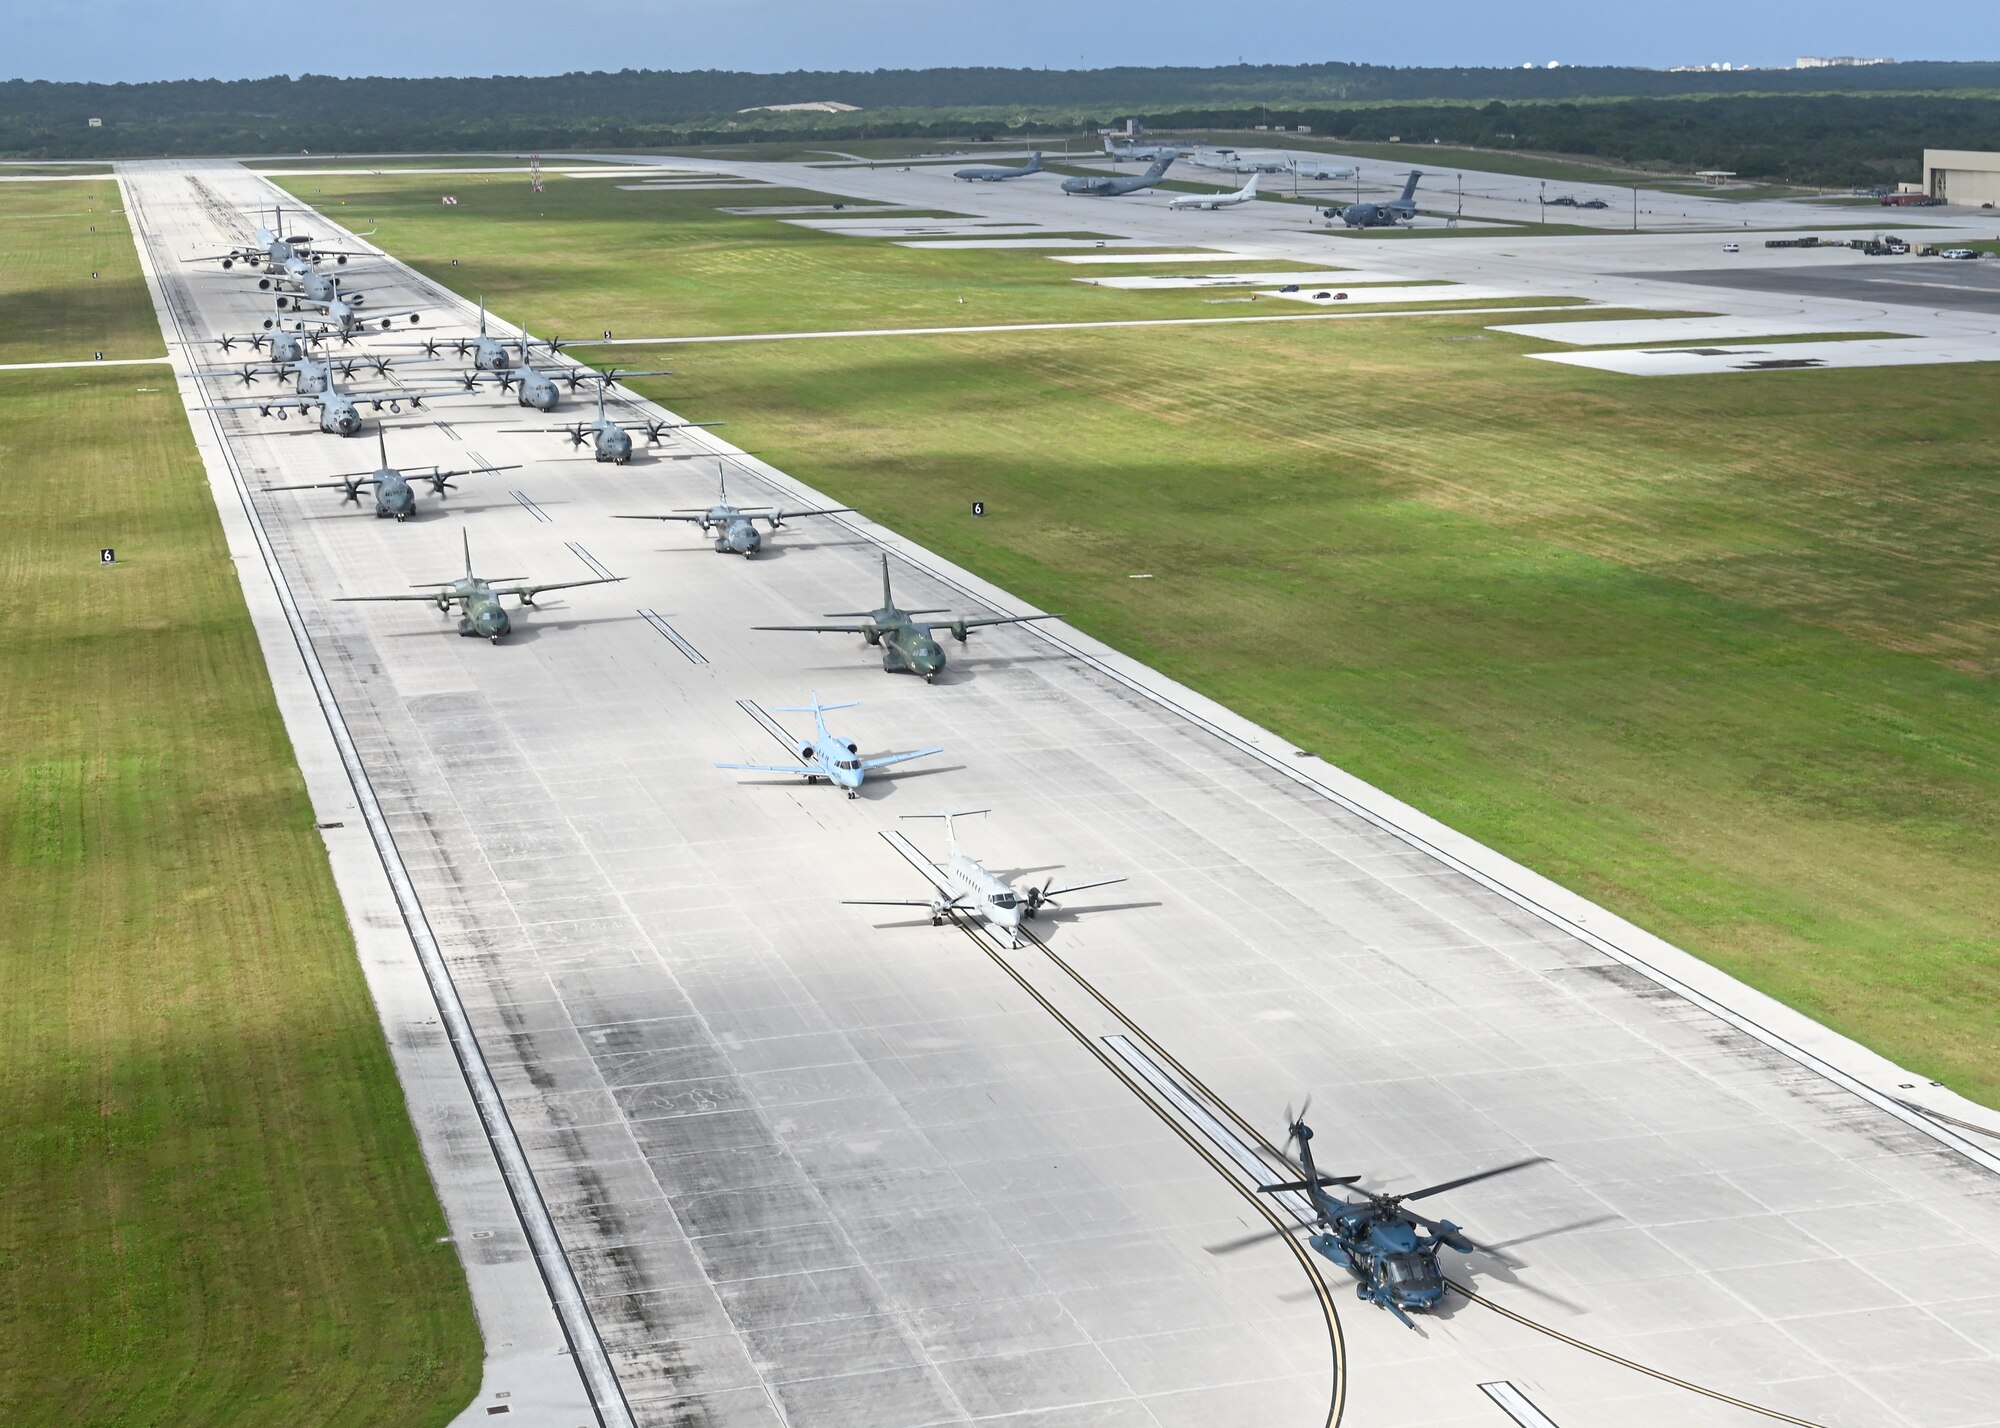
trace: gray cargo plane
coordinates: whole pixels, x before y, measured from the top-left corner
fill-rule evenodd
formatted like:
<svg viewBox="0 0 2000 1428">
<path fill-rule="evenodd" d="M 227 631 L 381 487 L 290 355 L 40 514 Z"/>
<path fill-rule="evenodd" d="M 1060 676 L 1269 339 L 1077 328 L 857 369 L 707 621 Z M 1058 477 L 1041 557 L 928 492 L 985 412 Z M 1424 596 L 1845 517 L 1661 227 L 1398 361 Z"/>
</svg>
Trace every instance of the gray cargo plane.
<svg viewBox="0 0 2000 1428">
<path fill-rule="evenodd" d="M 1128 141 L 1121 141 L 1107 137 L 1104 142 L 1104 152 L 1116 160 L 1134 160 L 1152 162 L 1164 158 L 1172 158 L 1181 154 L 1181 148 L 1169 145 L 1141 145 Z"/>
<path fill-rule="evenodd" d="M 317 427 L 327 433 L 348 437 L 360 434 L 365 424 L 359 408 L 364 403 L 378 413 L 386 408 L 399 414 L 405 401 L 419 410 L 428 397 L 454 395 L 453 389 L 419 390 L 399 388 L 384 392 L 343 393 L 329 376 L 324 391 L 214 404 L 195 409 L 209 411 L 255 410 L 267 417 L 274 415 L 286 421 L 294 410 L 302 416 L 317 409 Z"/>
<path fill-rule="evenodd" d="M 718 426 L 721 422 L 688 422 L 674 423 L 647 419 L 637 423 L 613 421 L 606 413 L 606 391 L 608 380 L 599 383 L 597 416 L 594 421 L 535 428 L 502 429 L 513 433 L 554 432 L 568 435 L 573 448 L 580 448 L 587 441 L 591 442 L 595 461 L 626 465 L 633 453 L 633 432 L 645 431 L 648 445 L 657 445 L 666 432 L 689 428 Z"/>
<path fill-rule="evenodd" d="M 1020 948 L 1023 921 L 1034 918 L 1044 906 L 1058 906 L 1055 897 L 1126 881 L 1125 875 L 1055 888 L 1053 876 L 1041 886 L 1019 889 L 985 868 L 979 861 L 960 851 L 955 839 L 954 819 L 988 812 L 981 809 L 931 814 L 902 815 L 907 818 L 943 819 L 949 857 L 942 868 L 915 848 L 899 831 L 884 831 L 881 836 L 933 885 L 934 896 L 924 900 L 842 900 L 848 905 L 926 907 L 933 925 L 941 925 L 953 911 L 964 911 L 979 919 L 989 933 L 1011 950 Z"/>
<path fill-rule="evenodd" d="M 967 641 L 972 628 L 1060 618 L 1056 613 L 1016 616 L 955 616 L 945 621 L 917 621 L 912 616 L 945 613 L 940 608 L 904 610 L 894 607 L 887 553 L 882 556 L 883 606 L 871 612 L 833 612 L 824 619 L 860 619 L 860 624 L 763 626 L 757 630 L 860 634 L 870 646 L 882 647 L 884 671 L 915 673 L 931 683 L 946 666 L 947 660 L 932 631 L 945 627 L 961 644 Z"/>
<path fill-rule="evenodd" d="M 469 535 L 464 535 L 465 575 L 452 581 L 430 582 L 412 588 L 430 590 L 434 593 L 355 597 L 337 597 L 342 602 L 374 602 L 419 601 L 434 603 L 442 614 L 448 614 L 455 603 L 461 611 L 457 633 L 467 637 L 485 637 L 496 644 L 511 630 L 511 622 L 503 604 L 504 596 L 514 595 L 524 607 L 533 607 L 536 596 L 543 592 L 623 581 L 624 577 L 602 577 L 576 581 L 494 586 L 494 579 L 517 579 L 513 577 L 482 578 L 473 573 L 469 549 Z"/>
<path fill-rule="evenodd" d="M 796 739 L 751 700 L 737 700 L 738 704 L 783 746 L 796 751 L 799 762 L 793 764 L 717 763 L 716 768 L 784 773 L 803 777 L 808 784 L 823 780 L 844 789 L 848 798 L 856 798 L 868 772 L 944 752 L 940 747 L 861 758 L 856 744 L 829 731 L 824 715 L 829 711 L 859 707 L 855 702 L 822 704 L 813 692 L 808 706 L 779 706 L 776 712 L 806 712 L 814 715 L 816 732 L 812 740 Z"/>
<path fill-rule="evenodd" d="M 548 412 L 559 405 L 561 397 L 558 381 L 564 382 L 573 393 L 588 380 L 611 384 L 631 376 L 671 375 L 671 370 L 661 369 L 626 372 L 614 368 L 602 371 L 578 366 L 546 373 L 533 364 L 530 354 L 534 341 L 525 331 L 518 342 L 519 360 L 506 367 L 488 371 L 468 371 L 461 379 L 467 391 L 474 390 L 480 380 L 486 378 L 497 381 L 503 389 L 515 391 L 517 404 Z"/>
<path fill-rule="evenodd" d="M 1359 228 L 1393 226 L 1414 220 L 1417 211 L 1412 197 L 1423 172 L 1414 169 L 1409 173 L 1400 197 L 1390 201 L 1357 203 L 1338 208 L 1330 207 L 1320 211 L 1326 218 L 1338 218 L 1349 228 Z"/>
<path fill-rule="evenodd" d="M 1065 180 L 1061 187 L 1066 194 L 1103 197 L 1124 195 L 1152 187 L 1162 178 L 1174 161 L 1175 153 L 1167 152 L 1157 159 L 1143 175 L 1128 178 L 1112 177 L 1079 177 Z"/>
<path fill-rule="evenodd" d="M 292 300 L 289 317 L 296 329 L 302 331 L 309 325 L 320 328 L 346 339 L 366 330 L 371 322 L 383 330 L 392 329 L 395 318 L 406 318 L 412 324 L 419 323 L 421 316 L 420 310 L 405 310 L 392 313 L 373 312 L 364 317 L 346 298 L 337 295 L 329 301 L 317 304 L 318 312 L 305 312 L 300 305 L 301 299 Z M 277 329 L 284 318 L 266 318 L 263 325 L 268 329 Z"/>
<path fill-rule="evenodd" d="M 761 549 L 762 538 L 754 523 L 761 518 L 775 534 L 787 520 L 848 512 L 852 508 L 821 508 L 788 510 L 766 506 L 738 507 L 728 503 L 726 480 L 718 464 L 719 501 L 707 509 L 689 509 L 661 515 L 620 515 L 618 519 L 678 521 L 698 524 L 704 536 L 713 533 L 714 551 L 752 557 Z"/>
<path fill-rule="evenodd" d="M 331 480 L 261 488 L 267 492 L 292 491 L 314 489 L 339 489 L 344 491 L 343 503 L 359 504 L 361 487 L 374 487 L 375 517 L 403 521 L 416 512 L 416 499 L 410 478 L 429 482 L 436 497 L 442 498 L 451 487 L 452 480 L 465 475 L 491 473 L 521 468 L 517 465 L 497 466 L 482 462 L 474 468 L 446 470 L 434 465 L 428 468 L 412 468 L 408 473 L 392 466 L 387 460 L 385 436 L 378 424 L 380 464 L 375 471 L 343 474 Z"/>
<path fill-rule="evenodd" d="M 953 176 L 956 180 L 987 182 L 1002 181 L 1044 172 L 1041 151 L 1035 151 L 1026 165 L 1016 166 L 975 165 L 956 170 Z"/>
<path fill-rule="evenodd" d="M 240 369 L 202 371 L 201 376 L 237 375 L 246 386 L 255 383 L 260 377 L 268 375 L 289 380 L 293 391 L 302 394 L 314 394 L 324 391 L 336 372 L 342 377 L 352 378 L 359 368 L 372 367 L 377 376 L 385 376 L 392 359 L 385 356 L 374 356 L 337 359 L 317 354 L 303 354 L 293 359 L 244 364 Z"/>
</svg>

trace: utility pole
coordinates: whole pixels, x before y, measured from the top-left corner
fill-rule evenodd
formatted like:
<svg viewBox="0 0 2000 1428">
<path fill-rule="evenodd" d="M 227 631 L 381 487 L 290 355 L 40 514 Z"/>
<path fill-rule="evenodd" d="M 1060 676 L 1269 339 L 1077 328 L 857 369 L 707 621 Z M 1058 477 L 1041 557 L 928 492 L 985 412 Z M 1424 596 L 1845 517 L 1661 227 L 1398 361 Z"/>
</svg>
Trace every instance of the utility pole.
<svg viewBox="0 0 2000 1428">
<path fill-rule="evenodd" d="M 1457 181 L 1457 216 L 1462 219 L 1463 213 L 1463 176 L 1462 172 L 1456 175 Z"/>
<path fill-rule="evenodd" d="M 1639 190 L 1638 186 L 1634 184 L 1633 189 L 1632 229 L 1636 234 L 1638 230 L 1638 214 Z"/>
</svg>

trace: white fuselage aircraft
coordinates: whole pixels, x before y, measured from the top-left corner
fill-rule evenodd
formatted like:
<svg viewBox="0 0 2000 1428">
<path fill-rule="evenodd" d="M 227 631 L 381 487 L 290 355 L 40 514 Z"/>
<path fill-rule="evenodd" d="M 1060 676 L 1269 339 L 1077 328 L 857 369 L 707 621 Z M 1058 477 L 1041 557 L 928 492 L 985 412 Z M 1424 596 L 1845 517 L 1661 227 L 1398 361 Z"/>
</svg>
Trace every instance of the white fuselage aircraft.
<svg viewBox="0 0 2000 1428">
<path fill-rule="evenodd" d="M 1215 210 L 1234 206 L 1251 201 L 1258 195 L 1259 175 L 1253 173 L 1242 189 L 1230 193 L 1214 195 L 1182 195 L 1170 200 L 1169 210 Z"/>
</svg>

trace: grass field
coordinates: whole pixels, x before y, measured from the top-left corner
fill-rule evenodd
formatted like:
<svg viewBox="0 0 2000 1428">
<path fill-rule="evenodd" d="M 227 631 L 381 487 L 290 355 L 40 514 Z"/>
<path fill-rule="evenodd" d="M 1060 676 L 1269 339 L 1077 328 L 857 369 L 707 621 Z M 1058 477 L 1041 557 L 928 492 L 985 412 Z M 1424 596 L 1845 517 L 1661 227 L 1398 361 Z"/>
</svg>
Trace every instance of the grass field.
<svg viewBox="0 0 2000 1428">
<path fill-rule="evenodd" d="M 357 228 L 377 227 L 375 240 L 425 273 L 543 335 L 592 335 L 604 329 L 632 336 L 1216 316 L 1208 291 L 1140 293 L 1084 285 L 1075 279 L 1105 272 L 1052 261 L 1033 251 L 907 249 L 882 240 L 845 238 L 760 217 L 737 217 L 717 211 L 723 207 L 778 206 L 826 201 L 826 195 L 774 188 L 756 192 L 630 192 L 596 180 L 551 181 L 538 198 L 519 176 L 455 185 L 459 206 L 439 205 L 436 180 L 387 175 L 288 179 L 288 190 Z M 1355 266 L 1361 259 L 1337 239 L 1327 238 L 1325 267 Z M 1182 265 L 1118 264 L 1120 274 L 1190 271 Z M 950 212 L 953 184 L 940 179 L 942 212 Z M 573 241 L 579 223 L 588 224 L 589 238 L 580 246 Z"/>
<path fill-rule="evenodd" d="M 127 370 L 0 374 L 0 513 L 8 532 L 0 579 L 0 1004 L 0 1422 L 12 1428 L 100 1425 L 443 1424 L 476 1392 L 482 1350 L 463 1279 L 417 1147 L 178 397 L 159 377 Z M 16 228 L 0 223 L 0 275 L 13 271 Z M 100 568 L 98 547 L 115 546 L 121 564 Z"/>
<path fill-rule="evenodd" d="M 109 176 L 102 182 L 0 183 L 0 335 L 0 363 L 88 359 L 98 350 L 108 358 L 155 356 L 164 350 L 115 182 Z"/>
<path fill-rule="evenodd" d="M 1991 1103 L 2000 1103 L 1993 1007 L 2000 998 L 2000 481 L 1986 452 L 1989 372 L 1961 367 L 1642 381 L 1521 360 L 1538 346 L 1465 318 L 715 346 L 676 352 L 677 378 L 645 386 L 683 410 L 728 420 L 730 438 L 1432 813 L 1911 1066 Z M 649 221 L 670 255 L 633 244 L 633 222 L 578 186 L 549 193 L 548 218 L 482 224 L 476 267 L 520 277 L 523 303 L 590 306 L 626 291 L 651 319 L 671 286 L 681 330 L 764 326 L 774 284 L 792 329 L 907 322 L 910 296 L 965 280 L 956 256 L 897 250 L 900 282 L 883 284 L 881 246 L 706 215 L 713 197 L 663 194 Z M 1039 257 L 979 255 L 1038 291 Z M 429 268 L 467 293 L 492 280 Z"/>
</svg>

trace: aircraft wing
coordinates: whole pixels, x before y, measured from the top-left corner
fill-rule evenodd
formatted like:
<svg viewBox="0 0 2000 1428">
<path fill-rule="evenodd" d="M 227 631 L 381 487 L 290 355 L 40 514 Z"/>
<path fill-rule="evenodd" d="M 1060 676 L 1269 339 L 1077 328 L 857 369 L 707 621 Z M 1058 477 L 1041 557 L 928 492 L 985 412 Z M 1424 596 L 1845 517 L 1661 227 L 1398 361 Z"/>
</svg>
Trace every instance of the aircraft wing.
<svg viewBox="0 0 2000 1428">
<path fill-rule="evenodd" d="M 828 633 L 868 634 L 878 632 L 880 628 L 872 621 L 862 624 L 838 624 L 767 626 L 751 628 L 763 631 L 817 632 Z"/>
<path fill-rule="evenodd" d="M 912 845 L 898 830 L 886 830 L 881 833 L 882 838 L 924 876 L 940 894 L 955 901 L 959 896 L 958 891 L 935 864 Z"/>
<path fill-rule="evenodd" d="M 1068 894 L 1124 882 L 1128 880 L 1125 875 L 1049 889 L 1044 894 L 1044 898 L 1053 898 Z"/>
<path fill-rule="evenodd" d="M 837 507 L 793 510 L 778 510 L 769 518 L 775 522 L 780 522 L 803 518 L 851 512 L 852 508 Z"/>
<path fill-rule="evenodd" d="M 672 513 L 655 515 L 620 515 L 612 517 L 619 519 L 637 519 L 670 521 L 699 522 L 706 519 L 706 514 L 691 514 Z"/>
<path fill-rule="evenodd" d="M 819 770 L 801 765 L 775 765 L 751 763 L 718 762 L 713 766 L 719 769 L 762 771 L 782 773 L 804 776 L 816 774 Z"/>
<path fill-rule="evenodd" d="M 209 404 L 195 409 L 205 411 L 253 410 L 267 413 L 281 407 L 293 409 L 305 414 L 321 404 L 318 397 L 292 395 L 261 400 L 250 400 Z"/>
<path fill-rule="evenodd" d="M 1037 621 L 1062 617 L 1062 615 L 1051 613 L 1029 615 L 976 617 L 942 622 L 951 625 L 961 625 L 967 629 L 989 626 Z"/>
<path fill-rule="evenodd" d="M 863 770 L 870 771 L 903 762 L 942 753 L 942 747 L 882 755 L 862 760 L 860 765 Z"/>
<path fill-rule="evenodd" d="M 358 597 L 335 597 L 336 602 L 379 602 L 402 601 L 420 601 L 435 604 L 441 596 L 435 591 L 428 594 L 412 594 L 378 595 Z M 456 596 L 445 596 L 447 600 L 456 599 Z"/>
<path fill-rule="evenodd" d="M 932 900 L 924 899 L 843 899 L 842 905 L 889 906 L 916 907 L 931 908 L 934 904 Z M 948 907 L 958 905 L 955 898 L 945 902 Z"/>
<path fill-rule="evenodd" d="M 265 486 L 258 489 L 267 492 L 290 491 L 309 489 L 334 489 L 341 488 L 350 489 L 362 486 L 372 486 L 378 484 L 378 478 L 371 473 L 345 478 L 297 484 L 274 486 Z"/>
<path fill-rule="evenodd" d="M 503 465 L 483 465 L 472 468 L 439 471 L 432 467 L 427 471 L 423 468 L 406 468 L 406 474 L 416 474 L 419 479 L 428 480 L 452 478 L 470 474 L 484 474 L 516 469 L 524 469 L 522 464 L 514 463 Z"/>
<path fill-rule="evenodd" d="M 541 584 L 525 584 L 493 589 L 496 595 L 512 594 L 522 598 L 524 602 L 531 602 L 535 596 L 548 591 L 620 582 L 626 578 L 613 576 L 573 581 Z"/>
</svg>

